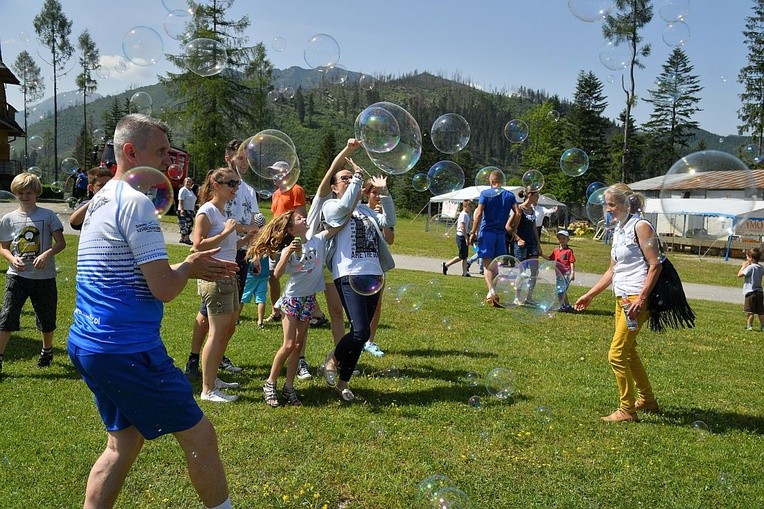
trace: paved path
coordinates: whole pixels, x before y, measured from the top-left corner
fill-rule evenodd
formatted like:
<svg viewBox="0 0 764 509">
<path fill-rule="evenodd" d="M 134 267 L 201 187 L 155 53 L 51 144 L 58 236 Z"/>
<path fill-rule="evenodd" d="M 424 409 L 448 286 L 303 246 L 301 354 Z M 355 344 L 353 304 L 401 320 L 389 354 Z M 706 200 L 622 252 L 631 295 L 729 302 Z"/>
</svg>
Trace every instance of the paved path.
<svg viewBox="0 0 764 509">
<path fill-rule="evenodd" d="M 742 304 L 742 290 L 738 287 L 727 287 L 712 285 L 706 285 L 694 283 L 683 283 L 688 298 L 693 299 L 708 300 L 729 303 L 737 303 Z M 407 255 L 395 254 L 396 265 L 400 268 L 440 274 L 442 260 L 433 258 Z M 65 228 L 64 233 L 69 234 L 79 234 L 68 226 L 68 212 L 65 204 L 55 203 L 44 203 L 43 207 L 50 208 L 59 213 Z M 577 272 L 573 285 L 588 288 L 595 284 L 601 275 L 596 274 Z M 171 244 L 178 244 L 179 236 L 176 224 L 162 222 L 166 243 Z M 0 207 L 0 215 L 14 209 L 13 204 L 2 203 Z M 473 275 L 479 277 L 476 264 L 473 268 Z"/>
</svg>

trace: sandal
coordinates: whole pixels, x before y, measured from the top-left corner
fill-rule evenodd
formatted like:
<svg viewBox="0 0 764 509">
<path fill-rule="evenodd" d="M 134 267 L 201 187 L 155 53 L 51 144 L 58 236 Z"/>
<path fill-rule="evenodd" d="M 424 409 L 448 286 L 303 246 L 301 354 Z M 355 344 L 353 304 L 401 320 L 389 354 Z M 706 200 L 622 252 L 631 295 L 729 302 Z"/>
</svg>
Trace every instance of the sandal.
<svg viewBox="0 0 764 509">
<path fill-rule="evenodd" d="M 268 323 L 281 321 L 282 317 L 281 313 L 272 312 L 268 317 L 264 319 L 264 322 Z"/>
<path fill-rule="evenodd" d="M 309 326 L 312 327 L 322 327 L 328 324 L 330 320 L 328 320 L 325 315 L 320 317 L 312 317 L 309 321 Z"/>
</svg>

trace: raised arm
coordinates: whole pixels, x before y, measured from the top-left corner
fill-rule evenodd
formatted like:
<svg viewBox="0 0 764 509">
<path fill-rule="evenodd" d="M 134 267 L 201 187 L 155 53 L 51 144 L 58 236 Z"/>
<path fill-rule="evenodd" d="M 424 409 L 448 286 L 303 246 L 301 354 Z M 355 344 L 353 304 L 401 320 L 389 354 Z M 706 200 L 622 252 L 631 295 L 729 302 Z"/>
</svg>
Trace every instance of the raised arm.
<svg viewBox="0 0 764 509">
<path fill-rule="evenodd" d="M 351 137 L 347 142 L 346 146 L 337 154 L 318 187 L 316 193 L 316 197 L 327 197 L 331 192 L 331 180 L 333 175 L 342 168 L 346 161 L 346 158 L 350 157 L 361 145 L 360 141 Z"/>
</svg>

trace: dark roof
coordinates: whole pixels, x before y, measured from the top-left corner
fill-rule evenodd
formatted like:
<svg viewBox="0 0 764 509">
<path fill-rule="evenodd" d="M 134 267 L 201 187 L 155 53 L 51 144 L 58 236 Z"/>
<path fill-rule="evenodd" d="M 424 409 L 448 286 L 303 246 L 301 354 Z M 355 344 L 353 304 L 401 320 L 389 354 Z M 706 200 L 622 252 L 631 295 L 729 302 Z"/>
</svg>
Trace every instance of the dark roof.
<svg viewBox="0 0 764 509">
<path fill-rule="evenodd" d="M 0 83 L 10 84 L 15 85 L 20 85 L 20 82 L 9 68 L 0 60 Z"/>
</svg>

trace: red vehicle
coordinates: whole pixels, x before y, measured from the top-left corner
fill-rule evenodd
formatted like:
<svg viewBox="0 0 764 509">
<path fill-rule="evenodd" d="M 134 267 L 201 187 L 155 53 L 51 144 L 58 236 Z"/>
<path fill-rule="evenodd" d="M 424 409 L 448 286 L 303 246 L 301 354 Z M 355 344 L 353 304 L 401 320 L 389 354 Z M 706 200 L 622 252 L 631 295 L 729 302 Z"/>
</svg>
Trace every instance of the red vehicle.
<svg viewBox="0 0 764 509">
<path fill-rule="evenodd" d="M 172 163 L 164 172 L 170 181 L 177 197 L 177 192 L 182 185 L 185 178 L 187 177 L 190 160 L 190 155 L 186 152 L 178 148 L 171 147 L 168 153 Z M 110 140 L 105 143 L 100 162 L 100 166 L 109 168 L 113 175 L 116 170 L 116 161 L 114 149 L 113 140 Z"/>
</svg>

